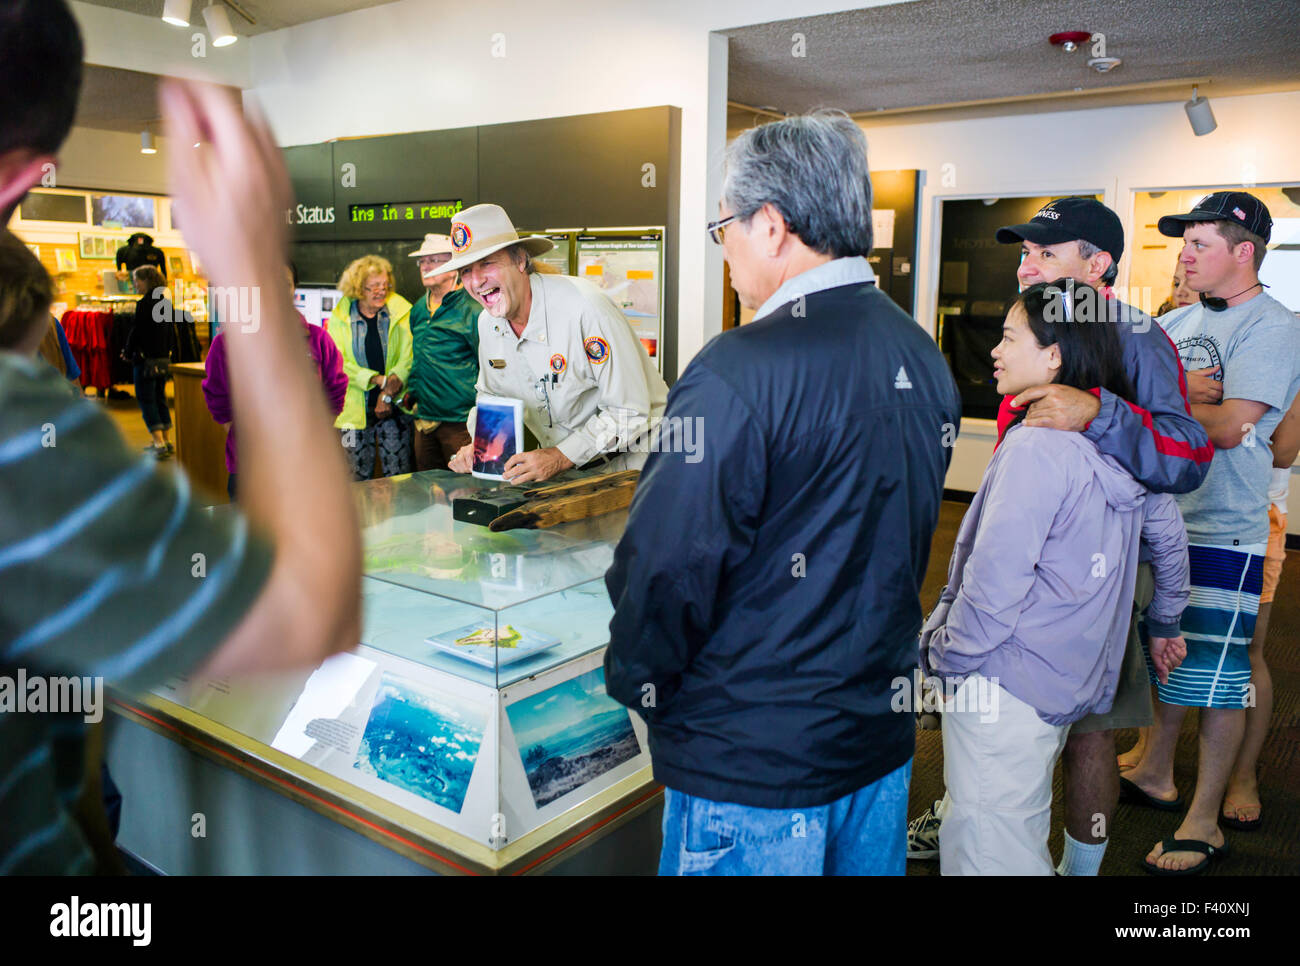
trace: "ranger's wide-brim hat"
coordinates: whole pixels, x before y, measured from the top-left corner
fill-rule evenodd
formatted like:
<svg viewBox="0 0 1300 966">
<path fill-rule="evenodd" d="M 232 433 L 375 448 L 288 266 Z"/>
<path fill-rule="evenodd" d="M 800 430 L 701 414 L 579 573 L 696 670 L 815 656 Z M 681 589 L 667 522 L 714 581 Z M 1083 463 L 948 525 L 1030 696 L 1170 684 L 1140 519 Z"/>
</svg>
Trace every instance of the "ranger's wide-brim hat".
<svg viewBox="0 0 1300 966">
<path fill-rule="evenodd" d="M 539 236 L 520 237 L 503 208 L 492 204 L 480 204 L 459 212 L 453 217 L 450 235 L 453 258 L 439 268 L 444 272 L 460 270 L 497 251 L 519 243 L 532 255 L 539 255 L 551 250 L 555 245 L 550 239 Z"/>
</svg>

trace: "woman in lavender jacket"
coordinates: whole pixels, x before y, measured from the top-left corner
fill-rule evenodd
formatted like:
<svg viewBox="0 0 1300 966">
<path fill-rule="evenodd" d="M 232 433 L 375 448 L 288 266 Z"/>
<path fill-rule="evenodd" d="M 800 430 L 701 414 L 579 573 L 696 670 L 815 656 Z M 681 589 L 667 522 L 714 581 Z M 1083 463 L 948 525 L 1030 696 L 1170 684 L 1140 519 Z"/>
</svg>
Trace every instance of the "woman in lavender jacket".
<svg viewBox="0 0 1300 966">
<path fill-rule="evenodd" d="M 1072 722 L 1111 707 L 1122 663 L 1139 560 L 1149 556 L 1156 589 L 1145 619 L 1152 630 L 1151 658 L 1163 680 L 1186 652 L 1177 627 L 1189 593 L 1186 537 L 1180 513 L 1170 496 L 1151 494 L 1082 434 L 1016 424 L 1006 432 L 964 517 L 950 563 L 948 584 L 921 634 L 922 666 L 940 678 L 946 698 L 942 725 L 947 794 L 940 808 L 940 861 L 943 874 L 1052 874 L 1048 840 L 1053 770 Z M 1133 396 L 1117 337 L 1094 288 L 1063 280 L 1029 287 L 1010 308 L 994 357 L 998 393 L 1012 396 L 1033 385 L 1056 382 L 1087 390 L 1100 386 L 1129 401 Z"/>
<path fill-rule="evenodd" d="M 211 344 L 205 365 L 205 375 L 202 386 L 207 405 L 214 420 L 229 429 L 225 446 L 225 459 L 229 476 L 227 488 L 231 502 L 236 498 L 237 450 L 233 423 L 233 408 L 224 343 L 224 333 L 218 332 Z M 343 407 L 348 381 L 342 367 L 342 357 L 336 345 L 324 327 L 312 325 L 298 313 L 305 331 L 306 347 L 314 363 L 325 391 L 331 417 L 337 417 Z M 298 283 L 296 267 L 289 263 L 286 267 L 291 296 Z"/>
</svg>

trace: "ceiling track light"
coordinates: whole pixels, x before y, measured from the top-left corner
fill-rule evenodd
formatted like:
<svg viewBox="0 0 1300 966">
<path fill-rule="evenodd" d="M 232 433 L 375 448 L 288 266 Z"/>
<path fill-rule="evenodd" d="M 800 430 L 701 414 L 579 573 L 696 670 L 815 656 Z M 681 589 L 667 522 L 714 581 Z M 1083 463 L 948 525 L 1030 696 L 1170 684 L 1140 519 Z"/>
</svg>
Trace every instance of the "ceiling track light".
<svg viewBox="0 0 1300 966">
<path fill-rule="evenodd" d="M 1217 127 L 1217 122 L 1214 116 L 1208 99 L 1198 96 L 1198 86 L 1194 84 L 1193 93 L 1193 98 L 1185 103 L 1184 107 L 1195 136 L 1204 136 L 1214 131 Z"/>
<path fill-rule="evenodd" d="M 190 23 L 192 0 L 164 0 L 162 18 L 166 23 L 181 27 L 188 27 Z"/>
<path fill-rule="evenodd" d="M 224 5 L 213 3 L 203 9 L 203 16 L 214 47 L 222 47 L 230 45 L 236 42 L 238 38 L 232 27 L 227 10 Z"/>
<path fill-rule="evenodd" d="M 141 132 L 141 153 L 148 155 L 156 154 L 157 150 L 155 146 L 152 133 L 147 128 Z"/>
</svg>

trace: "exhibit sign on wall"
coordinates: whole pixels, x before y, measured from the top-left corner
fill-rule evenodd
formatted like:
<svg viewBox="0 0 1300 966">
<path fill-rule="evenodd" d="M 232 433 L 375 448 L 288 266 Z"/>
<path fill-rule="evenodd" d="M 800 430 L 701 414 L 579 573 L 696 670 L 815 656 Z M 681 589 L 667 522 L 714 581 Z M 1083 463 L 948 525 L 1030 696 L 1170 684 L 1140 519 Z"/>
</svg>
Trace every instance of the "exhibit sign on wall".
<svg viewBox="0 0 1300 966">
<path fill-rule="evenodd" d="M 660 345 L 662 340 L 663 268 L 663 236 L 661 231 L 651 231 L 632 236 L 606 235 L 593 232 L 579 235 L 577 239 L 577 275 L 596 284 L 625 314 L 635 334 L 645 347 L 650 357 L 662 371 Z"/>
</svg>

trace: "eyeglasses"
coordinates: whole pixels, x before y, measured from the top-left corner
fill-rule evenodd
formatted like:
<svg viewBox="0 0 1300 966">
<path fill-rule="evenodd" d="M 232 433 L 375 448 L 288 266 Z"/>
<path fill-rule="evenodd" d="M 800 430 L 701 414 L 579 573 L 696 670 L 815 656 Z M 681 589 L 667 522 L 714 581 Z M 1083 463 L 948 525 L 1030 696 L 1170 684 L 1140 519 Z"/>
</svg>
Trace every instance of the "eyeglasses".
<svg viewBox="0 0 1300 966">
<path fill-rule="evenodd" d="M 715 244 L 722 245 L 724 239 L 726 228 L 729 224 L 737 219 L 738 215 L 734 214 L 720 220 L 706 224 L 706 230 Z"/>
<path fill-rule="evenodd" d="M 387 282 L 383 282 L 364 286 L 362 291 L 367 294 L 381 294 L 389 290 L 389 285 Z"/>
</svg>

